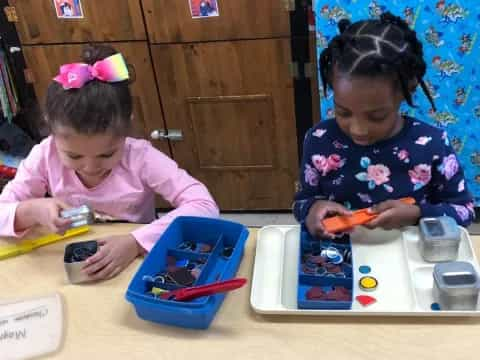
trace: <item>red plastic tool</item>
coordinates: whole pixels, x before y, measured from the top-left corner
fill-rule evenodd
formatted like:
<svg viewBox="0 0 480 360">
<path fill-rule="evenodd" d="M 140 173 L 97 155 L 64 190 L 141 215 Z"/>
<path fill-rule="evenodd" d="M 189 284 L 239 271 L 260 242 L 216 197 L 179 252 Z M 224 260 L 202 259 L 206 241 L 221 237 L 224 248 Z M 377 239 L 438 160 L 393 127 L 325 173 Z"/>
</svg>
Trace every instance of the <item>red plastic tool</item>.
<svg viewBox="0 0 480 360">
<path fill-rule="evenodd" d="M 234 290 L 243 286 L 246 284 L 247 280 L 246 278 L 236 278 L 230 280 L 212 283 L 207 285 L 197 286 L 173 290 L 160 296 L 163 299 L 173 300 L 180 301 L 187 301 L 192 300 L 199 297 L 211 295 L 218 293 L 228 292 L 229 291 Z"/>
<path fill-rule="evenodd" d="M 354 227 L 360 225 L 364 224 L 372 220 L 377 217 L 377 214 L 368 212 L 368 209 L 359 209 L 361 210 L 354 211 L 351 216 L 335 216 L 327 218 L 322 221 L 324 227 L 327 232 L 334 233 L 345 231 Z M 411 205 L 415 204 L 415 198 L 410 197 L 398 199 L 407 204 Z"/>
</svg>

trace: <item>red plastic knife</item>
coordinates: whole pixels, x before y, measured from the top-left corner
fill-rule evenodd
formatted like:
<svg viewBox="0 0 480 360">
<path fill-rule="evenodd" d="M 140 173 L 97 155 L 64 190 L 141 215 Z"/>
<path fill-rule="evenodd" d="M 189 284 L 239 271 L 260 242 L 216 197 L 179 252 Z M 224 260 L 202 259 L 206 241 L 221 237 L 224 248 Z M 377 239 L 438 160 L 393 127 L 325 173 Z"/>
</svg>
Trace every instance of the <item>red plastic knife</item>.
<svg viewBox="0 0 480 360">
<path fill-rule="evenodd" d="M 218 293 L 221 293 L 237 289 L 245 285 L 248 279 L 245 278 L 236 278 L 230 280 L 212 283 L 207 285 L 197 286 L 179 289 L 170 291 L 161 295 L 160 298 L 165 299 L 179 301 L 187 301 L 192 300 L 199 297 L 211 295 Z"/>
</svg>

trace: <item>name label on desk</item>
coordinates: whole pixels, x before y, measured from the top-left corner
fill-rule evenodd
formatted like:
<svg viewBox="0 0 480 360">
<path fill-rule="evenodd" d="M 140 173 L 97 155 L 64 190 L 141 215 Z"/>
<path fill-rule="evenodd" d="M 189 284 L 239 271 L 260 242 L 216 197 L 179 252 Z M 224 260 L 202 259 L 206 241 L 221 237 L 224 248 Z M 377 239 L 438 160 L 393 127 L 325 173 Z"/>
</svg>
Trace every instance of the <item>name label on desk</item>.
<svg viewBox="0 0 480 360">
<path fill-rule="evenodd" d="M 2 358 L 11 359 L 22 359 L 42 355 L 56 351 L 60 344 L 62 338 L 63 326 L 63 318 L 61 298 L 59 294 L 53 294 L 45 297 L 4 303 L 0 303 L 0 351 Z"/>
</svg>

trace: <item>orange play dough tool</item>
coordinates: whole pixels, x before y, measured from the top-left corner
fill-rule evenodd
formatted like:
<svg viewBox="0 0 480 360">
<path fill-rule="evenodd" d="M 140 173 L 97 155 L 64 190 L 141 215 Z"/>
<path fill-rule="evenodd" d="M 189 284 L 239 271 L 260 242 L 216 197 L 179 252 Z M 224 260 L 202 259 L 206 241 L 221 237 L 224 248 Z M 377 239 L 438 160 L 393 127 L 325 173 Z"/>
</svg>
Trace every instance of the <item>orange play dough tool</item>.
<svg viewBox="0 0 480 360">
<path fill-rule="evenodd" d="M 376 214 L 368 212 L 368 209 L 359 209 L 361 210 L 354 211 L 351 216 L 345 216 L 341 215 L 327 218 L 322 221 L 324 227 L 327 232 L 334 233 L 345 231 L 359 225 L 365 224 L 378 216 Z M 398 199 L 407 204 L 411 205 L 415 204 L 415 198 L 410 197 Z"/>
</svg>

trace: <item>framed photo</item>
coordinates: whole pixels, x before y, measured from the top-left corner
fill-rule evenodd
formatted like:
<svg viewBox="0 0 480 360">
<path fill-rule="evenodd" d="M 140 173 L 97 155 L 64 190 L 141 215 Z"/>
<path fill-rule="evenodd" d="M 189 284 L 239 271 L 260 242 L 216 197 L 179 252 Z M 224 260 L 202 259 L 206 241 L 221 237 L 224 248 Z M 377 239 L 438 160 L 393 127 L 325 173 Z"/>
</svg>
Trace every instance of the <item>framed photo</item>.
<svg viewBox="0 0 480 360">
<path fill-rule="evenodd" d="M 81 0 L 53 0 L 57 17 L 63 19 L 75 19 L 84 18 L 83 12 L 81 4 Z"/>
<path fill-rule="evenodd" d="M 201 18 L 215 17 L 219 16 L 218 1 L 216 0 L 189 0 L 190 9 L 192 18 L 196 19 Z"/>
</svg>

